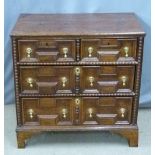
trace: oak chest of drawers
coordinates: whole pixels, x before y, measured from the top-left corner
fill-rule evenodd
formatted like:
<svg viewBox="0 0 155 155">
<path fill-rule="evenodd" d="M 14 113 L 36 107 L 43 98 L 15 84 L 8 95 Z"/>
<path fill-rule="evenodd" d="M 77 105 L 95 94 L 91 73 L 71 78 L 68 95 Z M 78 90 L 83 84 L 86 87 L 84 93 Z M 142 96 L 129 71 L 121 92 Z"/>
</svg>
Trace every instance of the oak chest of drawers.
<svg viewBox="0 0 155 155">
<path fill-rule="evenodd" d="M 143 48 L 143 42 L 145 33 L 133 13 L 118 13 L 114 14 L 39 14 L 35 15 L 29 14 L 24 14 L 20 16 L 15 27 L 11 34 L 12 40 L 15 84 L 17 119 L 17 139 L 19 148 L 25 147 L 25 141 L 33 135 L 46 131 L 88 131 L 92 130 L 103 131 L 108 131 L 119 134 L 127 138 L 130 146 L 138 146 L 137 112 L 139 101 L 140 84 Z"/>
</svg>

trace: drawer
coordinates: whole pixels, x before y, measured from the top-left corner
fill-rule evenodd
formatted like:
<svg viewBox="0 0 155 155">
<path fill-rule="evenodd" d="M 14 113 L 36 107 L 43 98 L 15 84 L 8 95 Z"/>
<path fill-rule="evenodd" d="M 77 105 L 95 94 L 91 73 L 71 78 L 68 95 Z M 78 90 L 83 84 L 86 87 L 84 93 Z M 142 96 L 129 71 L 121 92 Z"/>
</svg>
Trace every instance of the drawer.
<svg viewBox="0 0 155 155">
<path fill-rule="evenodd" d="M 135 67 L 133 66 L 82 66 L 81 69 L 81 75 L 80 86 L 82 93 L 100 93 L 102 94 L 107 93 L 126 92 L 133 92 L 134 78 Z"/>
<path fill-rule="evenodd" d="M 75 83 L 74 73 L 74 70 L 72 66 L 49 66 L 37 66 L 39 67 L 33 66 L 21 66 L 20 69 L 20 78 L 21 88 L 20 88 L 22 93 L 35 93 L 46 94 L 65 93 L 72 93 L 74 89 Z"/>
<path fill-rule="evenodd" d="M 137 40 L 133 38 L 134 39 L 119 39 L 115 38 L 109 39 L 110 38 L 106 38 L 104 39 L 82 39 L 81 44 L 81 61 L 85 61 L 92 62 L 90 61 L 105 62 L 109 62 L 132 61 L 136 60 L 136 56 Z"/>
<path fill-rule="evenodd" d="M 86 97 L 80 98 L 81 97 L 74 98 L 68 97 L 65 97 L 61 98 L 23 98 L 21 99 L 22 105 L 22 121 L 24 125 L 35 125 L 46 126 L 69 125 L 83 125 L 81 124 L 92 125 L 94 124 L 99 125 L 103 125 L 126 124 L 130 124 L 131 120 L 132 97 Z"/>
<path fill-rule="evenodd" d="M 73 122 L 72 109 L 72 105 L 73 99 L 71 98 L 39 98 L 41 99 L 35 98 L 23 98 L 22 100 L 21 98 L 22 106 L 22 116 L 23 124 L 28 125 L 39 125 L 43 126 L 56 125 L 71 125 Z"/>
<path fill-rule="evenodd" d="M 130 124 L 131 120 L 131 115 L 132 101 L 132 97 L 101 97 L 103 98 L 95 97 L 85 97 L 83 98 L 82 117 L 82 124 L 94 124 L 105 125 L 124 124 Z"/>
<path fill-rule="evenodd" d="M 103 94 L 110 93 L 129 93 L 133 91 L 134 77 L 135 67 L 133 66 L 80 66 L 76 67 L 70 66 L 21 66 L 20 69 L 20 79 L 21 87 L 20 89 L 22 93 L 28 93 L 51 94 L 64 94 L 75 93 L 75 87 L 79 86 L 78 87 L 79 91 L 81 93 L 87 94 L 88 93 L 92 94 L 97 93 Z"/>
<path fill-rule="evenodd" d="M 75 41 L 73 40 L 18 40 L 19 62 L 60 62 L 58 61 L 62 62 L 67 61 L 65 62 L 75 61 L 75 52 L 76 54 L 75 47 Z"/>
</svg>

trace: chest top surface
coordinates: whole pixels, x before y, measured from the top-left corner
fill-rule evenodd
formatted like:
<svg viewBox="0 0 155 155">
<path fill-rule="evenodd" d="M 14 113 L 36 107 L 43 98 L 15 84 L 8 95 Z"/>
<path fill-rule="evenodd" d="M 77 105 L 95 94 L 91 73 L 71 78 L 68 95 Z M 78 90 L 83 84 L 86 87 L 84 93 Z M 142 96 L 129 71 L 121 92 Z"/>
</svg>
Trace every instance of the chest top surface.
<svg viewBox="0 0 155 155">
<path fill-rule="evenodd" d="M 140 25 L 138 20 L 135 14 L 133 13 L 96 13 L 94 14 L 21 14 L 11 34 L 11 36 L 62 36 L 67 35 L 72 36 L 93 35 L 144 35 L 145 33 L 143 29 Z"/>
</svg>

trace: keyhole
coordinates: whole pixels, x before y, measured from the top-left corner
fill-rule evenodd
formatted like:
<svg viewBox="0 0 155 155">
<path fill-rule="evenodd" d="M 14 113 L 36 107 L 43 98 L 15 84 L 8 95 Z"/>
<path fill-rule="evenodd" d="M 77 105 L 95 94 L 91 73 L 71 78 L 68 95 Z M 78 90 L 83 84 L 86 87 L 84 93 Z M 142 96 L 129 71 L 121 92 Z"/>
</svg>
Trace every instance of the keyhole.
<svg viewBox="0 0 155 155">
<path fill-rule="evenodd" d="M 48 43 L 46 43 L 46 46 L 48 46 Z"/>
<path fill-rule="evenodd" d="M 110 45 L 109 41 L 108 44 L 109 45 Z"/>
</svg>

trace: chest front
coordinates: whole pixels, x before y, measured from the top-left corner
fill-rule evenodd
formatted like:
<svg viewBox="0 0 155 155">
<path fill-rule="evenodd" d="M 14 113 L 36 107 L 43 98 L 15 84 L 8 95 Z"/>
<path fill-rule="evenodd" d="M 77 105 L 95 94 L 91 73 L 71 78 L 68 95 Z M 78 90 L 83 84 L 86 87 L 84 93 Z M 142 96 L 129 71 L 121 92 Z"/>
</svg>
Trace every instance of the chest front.
<svg viewBox="0 0 155 155">
<path fill-rule="evenodd" d="M 83 22 L 83 28 L 85 28 L 85 23 L 82 19 L 86 16 L 75 15 L 76 23 L 73 19 L 72 23 L 74 28 L 76 27 L 81 33 L 72 32 L 64 26 L 63 30 L 57 31 L 55 25 L 45 30 L 42 26 L 37 27 L 37 31 L 31 32 L 31 30 L 36 23 L 39 23 L 38 19 L 43 20 L 44 15 L 23 16 L 13 32 L 12 38 L 13 52 L 16 98 L 17 120 L 17 138 L 19 147 L 24 147 L 26 139 L 39 132 L 46 131 L 73 131 L 106 130 L 121 134 L 128 138 L 130 146 L 138 146 L 137 110 L 139 99 L 141 69 L 143 45 L 144 33 L 142 32 L 130 34 L 129 32 L 125 33 L 121 28 L 119 33 L 112 27 L 105 33 L 107 27 L 101 22 L 98 28 L 98 34 L 95 26 L 90 27 L 86 30 L 87 36 L 76 22 Z M 51 18 L 60 24 L 64 19 L 69 20 L 70 16 L 52 15 L 47 15 L 48 23 L 52 25 Z M 29 20 L 34 18 L 34 22 L 30 23 L 25 28 L 25 32 L 20 32 L 20 22 Z M 99 20 L 105 15 L 93 15 L 91 18 Z M 115 16 L 119 19 L 116 14 L 109 14 L 109 17 Z M 125 21 L 125 17 L 129 15 L 121 15 Z M 60 16 L 58 22 L 55 18 Z M 103 33 L 100 29 L 103 25 Z M 89 21 L 91 25 L 91 20 Z"/>
</svg>

